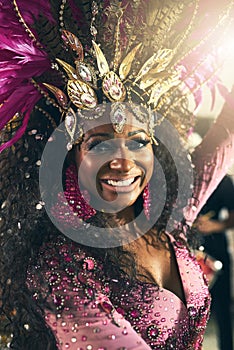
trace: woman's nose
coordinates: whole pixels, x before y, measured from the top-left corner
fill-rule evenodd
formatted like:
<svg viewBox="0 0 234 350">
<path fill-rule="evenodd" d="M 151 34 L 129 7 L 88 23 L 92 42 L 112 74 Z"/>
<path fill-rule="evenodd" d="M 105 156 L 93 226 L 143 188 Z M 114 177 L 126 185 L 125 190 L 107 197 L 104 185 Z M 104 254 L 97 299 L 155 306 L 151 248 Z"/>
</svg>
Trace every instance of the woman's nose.
<svg viewBox="0 0 234 350">
<path fill-rule="evenodd" d="M 121 158 L 116 158 L 111 161 L 110 161 L 109 165 L 110 169 L 115 170 L 117 170 L 123 172 L 127 172 L 131 170 L 135 165 L 134 161 L 130 160 L 131 159 Z"/>
</svg>

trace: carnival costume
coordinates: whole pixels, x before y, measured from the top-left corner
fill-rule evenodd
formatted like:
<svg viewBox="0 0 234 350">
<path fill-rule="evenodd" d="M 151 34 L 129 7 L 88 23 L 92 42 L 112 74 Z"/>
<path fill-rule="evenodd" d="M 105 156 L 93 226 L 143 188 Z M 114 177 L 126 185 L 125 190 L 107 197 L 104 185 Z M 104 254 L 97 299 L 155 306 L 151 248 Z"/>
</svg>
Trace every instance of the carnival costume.
<svg viewBox="0 0 234 350">
<path fill-rule="evenodd" d="M 39 250 L 36 261 L 32 259 L 27 269 L 27 294 L 38 306 L 37 313 L 43 316 L 46 329 L 53 334 L 58 349 L 85 350 L 155 349 L 200 350 L 209 313 L 209 295 L 207 284 L 198 264 L 185 243 L 186 228 L 192 225 L 199 211 L 224 175 L 233 159 L 234 129 L 232 113 L 233 101 L 217 77 L 220 50 L 215 49 L 232 26 L 233 1 L 226 1 L 214 8 L 212 2 L 187 0 L 182 3 L 177 1 L 78 1 L 74 0 L 50 1 L 36 1 L 14 0 L 2 2 L 0 6 L 0 46 L 1 50 L 0 67 L 0 106 L 1 150 L 11 146 L 10 152 L 14 152 L 24 133 L 43 145 L 60 122 L 64 120 L 67 152 L 81 143 L 85 133 L 86 123 L 90 125 L 100 122 L 107 111 L 115 132 L 121 134 L 127 122 L 126 111 L 130 109 L 137 121 L 145 125 L 153 145 L 158 145 L 157 128 L 166 118 L 185 137 L 189 131 L 185 125 L 192 122 L 192 115 L 186 107 L 187 94 L 193 94 L 196 108 L 201 103 L 201 87 L 208 83 L 214 97 L 216 84 L 229 102 L 206 137 L 193 155 L 193 163 L 196 170 L 193 192 L 188 204 L 184 210 L 184 217 L 178 225 L 180 234 L 166 233 L 176 259 L 185 297 L 185 302 L 170 291 L 153 283 L 137 280 L 133 283 L 121 270 L 114 276 L 104 268 L 105 258 L 97 255 L 94 250 L 59 234 L 50 242 L 45 242 Z M 57 221 L 77 229 L 81 227 L 88 232 L 92 218 L 96 216 L 96 210 L 89 204 L 88 193 L 81 192 L 77 183 L 77 175 L 73 165 L 66 169 L 64 194 L 73 214 L 67 216 L 67 206 L 61 193 L 57 197 L 57 203 L 53 203 L 50 211 Z M 20 320 L 21 324 L 15 338 L 26 337 L 35 326 L 26 317 Z M 148 185 L 142 194 L 145 217 L 150 218 L 150 188 Z M 24 141 L 23 162 L 28 163 L 30 156 L 30 147 Z M 12 319 L 16 317 L 22 301 L 21 296 L 12 311 Z M 35 204 L 35 210 L 41 211 L 45 203 L 41 200 Z M 1 208 L 3 212 L 8 205 L 7 197 Z M 18 230 L 24 230 L 18 217 Z M 17 341 L 13 341 L 14 348 L 20 348 Z M 24 178 L 31 178 L 29 171 Z M 13 282 L 5 281 L 8 287 Z M 209 46 L 215 39 L 216 45 Z M 216 35 L 222 30 L 223 36 Z M 41 164 L 39 159 L 36 168 Z"/>
</svg>

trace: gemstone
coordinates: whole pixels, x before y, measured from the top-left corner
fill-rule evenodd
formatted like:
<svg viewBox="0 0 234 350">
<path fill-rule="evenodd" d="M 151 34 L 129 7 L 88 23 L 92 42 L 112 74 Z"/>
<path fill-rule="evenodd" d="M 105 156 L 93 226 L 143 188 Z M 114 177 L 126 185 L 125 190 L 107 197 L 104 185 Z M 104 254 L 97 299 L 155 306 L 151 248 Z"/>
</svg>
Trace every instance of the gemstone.
<svg viewBox="0 0 234 350">
<path fill-rule="evenodd" d="M 85 65 L 81 63 L 79 63 L 78 68 L 77 66 L 78 72 L 79 74 L 82 79 L 87 82 L 92 82 L 92 75 L 88 67 Z"/>
<path fill-rule="evenodd" d="M 91 258 L 85 258 L 84 261 L 85 261 L 84 268 L 85 269 L 87 268 L 89 270 L 93 270 L 95 267 L 95 263 L 93 259 Z"/>
<path fill-rule="evenodd" d="M 93 89 L 86 83 L 80 80 L 69 80 L 67 86 L 67 88 L 68 94 L 71 100 L 74 104 L 76 107 L 80 108 L 84 107 L 89 109 L 92 108 L 96 107 L 97 103 L 97 101 L 95 93 Z"/>
<path fill-rule="evenodd" d="M 94 296 L 94 292 L 92 288 L 86 288 L 85 291 L 87 296 L 92 297 Z"/>
<path fill-rule="evenodd" d="M 147 333 L 148 337 L 152 340 L 158 339 L 157 338 L 159 334 L 160 333 L 158 328 L 154 325 L 149 327 L 148 326 Z"/>
<path fill-rule="evenodd" d="M 140 315 L 140 311 L 136 309 L 132 310 L 131 310 L 130 314 L 132 318 L 138 318 Z"/>
<path fill-rule="evenodd" d="M 95 107 L 97 103 L 94 97 L 88 93 L 83 93 L 81 96 L 81 100 L 83 104 L 90 108 L 94 108 Z"/>
<path fill-rule="evenodd" d="M 61 106 L 64 107 L 66 106 L 68 101 L 67 100 L 67 96 L 60 90 L 58 88 L 55 94 L 56 97 Z"/>
<path fill-rule="evenodd" d="M 52 275 L 51 275 L 49 279 L 50 284 L 51 283 L 55 283 L 58 279 L 58 275 L 54 275 L 56 274 Z"/>
<path fill-rule="evenodd" d="M 118 112 L 114 115 L 115 122 L 118 123 L 122 122 L 124 120 L 124 116 L 122 115 L 120 111 L 116 111 Z"/>
<path fill-rule="evenodd" d="M 71 131 L 73 130 L 75 123 L 75 119 L 74 114 L 70 111 L 69 111 L 66 116 L 65 119 L 65 125 L 67 128 L 68 129 Z"/>
<path fill-rule="evenodd" d="M 115 340 L 116 338 L 117 337 L 113 334 L 111 335 L 110 335 L 107 337 L 111 340 Z"/>
<path fill-rule="evenodd" d="M 117 100 L 122 96 L 122 92 L 121 88 L 115 85 L 114 85 L 110 88 L 109 92 L 110 96 L 115 100 Z"/>
<path fill-rule="evenodd" d="M 112 71 L 108 73 L 103 80 L 103 84 L 102 86 L 104 94 L 109 98 L 114 101 L 123 101 L 125 97 L 126 93 L 125 89 L 123 84 L 117 75 Z"/>
<path fill-rule="evenodd" d="M 72 148 L 73 147 L 71 143 L 69 142 L 66 147 L 67 147 L 67 149 L 69 152 Z"/>
<path fill-rule="evenodd" d="M 61 307 L 62 306 L 64 301 L 62 297 L 63 296 L 55 295 L 53 299 L 54 299 L 54 303 L 57 307 Z"/>
<path fill-rule="evenodd" d="M 112 309 L 113 309 L 112 305 L 104 301 L 105 302 L 101 302 L 100 304 L 101 306 L 104 310 L 105 311 L 109 313 L 111 313 Z"/>
</svg>

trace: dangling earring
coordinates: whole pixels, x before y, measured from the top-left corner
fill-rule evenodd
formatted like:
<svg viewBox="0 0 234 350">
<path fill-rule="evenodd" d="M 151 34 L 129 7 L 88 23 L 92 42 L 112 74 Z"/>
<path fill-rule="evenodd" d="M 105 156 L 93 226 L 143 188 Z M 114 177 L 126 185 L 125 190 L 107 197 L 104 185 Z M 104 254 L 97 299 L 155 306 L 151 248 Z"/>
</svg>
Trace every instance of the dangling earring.
<svg viewBox="0 0 234 350">
<path fill-rule="evenodd" d="M 66 177 L 65 184 L 66 190 L 62 193 L 58 193 L 58 201 L 55 206 L 51 207 L 51 214 L 60 222 L 66 226 L 71 226 L 75 228 L 82 226 L 82 221 L 90 218 L 96 214 L 96 210 L 92 208 L 89 204 L 90 197 L 88 191 L 81 191 L 78 184 L 78 179 L 76 166 L 72 164 L 67 168 L 66 173 Z M 65 195 L 66 200 L 63 199 Z M 72 212 L 73 215 L 71 215 L 71 208 Z"/>
<path fill-rule="evenodd" d="M 148 182 L 146 186 L 147 187 L 145 187 L 142 195 L 143 197 L 143 206 L 145 215 L 148 220 L 150 219 L 150 208 L 151 204 L 150 191 L 150 186 Z"/>
<path fill-rule="evenodd" d="M 72 207 L 74 213 L 77 213 L 79 217 L 85 220 L 89 219 L 90 218 L 97 213 L 96 212 L 89 204 L 90 198 L 88 191 L 81 191 L 78 184 L 78 179 L 76 166 L 72 164 L 68 168 L 66 172 L 66 189 L 64 193 L 69 205 Z"/>
</svg>

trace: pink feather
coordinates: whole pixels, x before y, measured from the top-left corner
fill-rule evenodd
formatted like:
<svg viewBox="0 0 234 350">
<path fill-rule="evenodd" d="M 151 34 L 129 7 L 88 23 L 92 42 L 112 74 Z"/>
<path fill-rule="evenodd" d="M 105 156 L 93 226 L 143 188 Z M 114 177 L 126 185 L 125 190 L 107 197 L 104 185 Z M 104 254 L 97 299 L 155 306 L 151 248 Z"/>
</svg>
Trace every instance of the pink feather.
<svg viewBox="0 0 234 350">
<path fill-rule="evenodd" d="M 22 136 L 26 129 L 28 122 L 30 114 L 35 105 L 41 97 L 40 93 L 37 91 L 33 85 L 27 84 L 29 85 L 22 86 L 12 93 L 12 94 L 8 99 L 2 106 L 0 109 L 0 113 L 1 117 L 0 122 L 0 130 L 4 128 L 4 127 L 13 117 L 16 113 L 20 113 L 24 116 L 23 121 L 21 126 L 10 140 L 0 146 L 0 152 L 13 144 Z"/>
<path fill-rule="evenodd" d="M 22 125 L 15 133 L 11 140 L 1 146 L 0 151 L 10 146 L 20 138 L 26 129 L 30 114 L 35 105 L 41 97 L 40 93 L 36 89 L 31 82 L 31 78 L 39 76 L 50 69 L 51 64 L 47 54 L 35 45 L 30 38 L 17 17 L 11 2 L 0 2 L 0 48 L 1 52 L 0 61 L 0 104 L 3 104 L 0 108 L 0 129 L 1 131 L 17 112 L 22 114 L 24 117 Z M 27 7 L 25 1 L 19 0 L 17 3 L 22 13 L 27 24 L 32 23 L 41 11 L 45 10 L 49 13 L 49 3 L 41 0 L 27 2 Z"/>
</svg>

